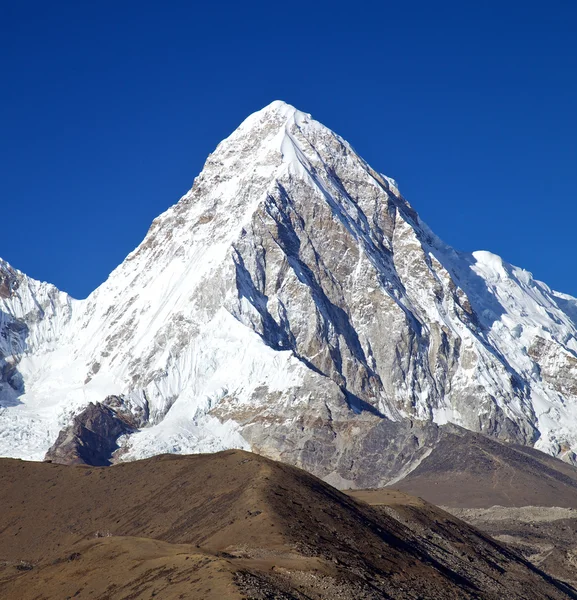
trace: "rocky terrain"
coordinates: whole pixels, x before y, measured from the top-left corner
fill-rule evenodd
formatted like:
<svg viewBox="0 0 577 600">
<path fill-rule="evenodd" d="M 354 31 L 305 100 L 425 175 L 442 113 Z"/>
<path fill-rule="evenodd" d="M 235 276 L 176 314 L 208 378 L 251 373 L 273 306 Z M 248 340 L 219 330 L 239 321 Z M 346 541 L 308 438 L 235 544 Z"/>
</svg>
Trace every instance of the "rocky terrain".
<svg viewBox="0 0 577 600">
<path fill-rule="evenodd" d="M 572 508 L 537 506 L 506 507 L 502 506 L 492 506 L 488 508 L 458 508 L 452 506 L 442 508 L 452 515 L 466 522 L 517 552 L 536 567 L 574 587 L 577 585 L 576 571 L 577 561 L 577 510 Z M 375 509 L 399 519 L 413 529 L 427 527 L 427 524 L 422 522 L 409 512 L 407 500 L 410 496 L 393 489 L 381 489 L 379 490 L 356 490 L 348 492 L 352 497 L 365 501 Z"/>
<path fill-rule="evenodd" d="M 136 428 L 132 414 L 116 410 L 123 407 L 116 397 L 112 396 L 106 399 L 104 403 L 91 403 L 81 412 L 74 417 L 70 425 L 61 431 L 53 446 L 46 453 L 45 460 L 65 464 L 85 464 L 95 466 L 106 466 L 111 464 L 111 459 L 114 453 L 118 448 L 117 441 L 119 437 L 133 432 Z"/>
<path fill-rule="evenodd" d="M 453 427 L 419 465 L 403 479 L 392 484 L 392 488 L 348 491 L 352 496 L 365 501 L 379 509 L 390 505 L 390 498 L 402 490 L 439 505 L 445 510 L 479 529 L 518 552 L 533 564 L 555 577 L 577 586 L 576 572 L 577 540 L 577 468 L 531 448 L 508 445 L 482 435 L 469 432 Z"/>
<path fill-rule="evenodd" d="M 444 437 L 448 423 L 507 442 L 532 446 L 572 463 L 577 445 L 577 301 L 534 280 L 531 274 L 486 251 L 467 254 L 452 249 L 435 236 L 401 194 L 395 181 L 376 172 L 341 138 L 309 116 L 282 102 L 275 102 L 251 116 L 212 152 L 190 191 L 154 221 L 142 244 L 87 299 L 78 301 L 0 261 L 0 455 L 38 460 L 47 455 L 58 461 L 69 454 L 53 446 L 72 448 L 84 435 L 95 439 L 97 460 L 112 462 L 169 453 L 211 452 L 228 448 L 248 449 L 304 468 L 341 488 L 382 486 L 411 473 Z M 122 431 L 84 413 L 91 402 L 103 414 L 109 397 L 117 398 L 113 413 L 126 415 L 132 427 Z M 70 452 L 72 462 L 85 459 L 78 449 Z"/>
<path fill-rule="evenodd" d="M 575 590 L 540 571 L 514 551 L 436 507 L 400 492 L 387 491 L 388 499 L 376 508 L 346 495 L 304 471 L 244 451 L 227 451 L 212 455 L 165 456 L 107 467 L 68 466 L 4 459 L 0 461 L 0 597 L 21 599 L 94 598 L 113 600 L 122 598 L 285 599 L 417 599 L 421 600 L 482 599 L 557 600 L 577 597 Z"/>
<path fill-rule="evenodd" d="M 495 506 L 487 509 L 469 509 L 447 508 L 450 513 L 492 536 L 495 539 L 513 548 L 533 564 L 554 577 L 577 587 L 577 510 L 572 508 L 529 506 L 518 508 Z"/>
</svg>

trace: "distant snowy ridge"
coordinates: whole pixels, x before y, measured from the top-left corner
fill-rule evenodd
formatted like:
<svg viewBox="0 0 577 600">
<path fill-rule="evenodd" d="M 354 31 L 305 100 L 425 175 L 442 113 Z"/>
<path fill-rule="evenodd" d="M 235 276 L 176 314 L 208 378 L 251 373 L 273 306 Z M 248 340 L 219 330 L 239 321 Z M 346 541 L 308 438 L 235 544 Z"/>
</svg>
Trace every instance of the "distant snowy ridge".
<svg viewBox="0 0 577 600">
<path fill-rule="evenodd" d="M 344 486 L 356 460 L 381 453 L 393 429 L 412 448 L 400 470 L 421 458 L 434 431 L 427 423 L 452 423 L 506 440 L 532 445 L 571 461 L 577 448 L 577 299 L 556 292 L 489 252 L 460 253 L 447 246 L 433 234 L 399 192 L 395 181 L 374 171 L 342 138 L 297 109 L 278 101 L 251 116 L 211 154 L 189 193 L 155 220 L 141 245 L 85 300 L 77 302 L 48 284 L 36 282 L 0 261 L 0 455 L 40 459 L 65 425 L 84 407 L 112 395 L 121 396 L 128 410 L 148 418 L 139 431 L 123 437 L 117 459 L 127 460 L 164 452 L 212 451 L 232 447 L 252 449 L 305 467 Z"/>
</svg>

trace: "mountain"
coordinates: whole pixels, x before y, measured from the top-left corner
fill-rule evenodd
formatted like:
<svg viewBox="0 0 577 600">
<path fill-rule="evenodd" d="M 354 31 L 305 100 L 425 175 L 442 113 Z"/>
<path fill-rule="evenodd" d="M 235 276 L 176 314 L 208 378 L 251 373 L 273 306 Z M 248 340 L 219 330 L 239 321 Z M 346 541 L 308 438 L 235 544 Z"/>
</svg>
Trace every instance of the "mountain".
<svg viewBox="0 0 577 600">
<path fill-rule="evenodd" d="M 295 600 L 333 598 L 348 600 L 399 599 L 454 600 L 532 600 L 577 598 L 575 590 L 540 571 L 516 553 L 449 514 L 418 499 L 395 491 L 377 510 L 342 493 L 304 471 L 244 451 L 227 451 L 212 455 L 164 456 L 101 468 L 35 463 L 3 458 L 0 462 L 0 595 L 5 598 L 33 599 L 72 598 L 138 598 L 269 599 Z"/>
<path fill-rule="evenodd" d="M 36 282 L 4 263 L 0 263 L 0 361 L 1 374 L 0 455 L 40 460 L 65 428 L 69 444 L 86 445 L 78 436 L 88 404 L 118 412 L 132 427 L 111 441 L 115 455 L 98 460 L 130 460 L 162 453 L 212 452 L 229 448 L 249 449 L 302 467 L 340 487 L 375 487 L 397 479 L 419 465 L 450 423 L 515 444 L 530 445 L 571 462 L 576 460 L 577 436 L 577 300 L 555 291 L 489 252 L 461 253 L 449 247 L 432 233 L 400 193 L 395 181 L 374 171 L 343 139 L 307 115 L 278 100 L 245 120 L 209 157 L 190 191 L 153 222 L 144 240 L 87 300 L 75 301 L 48 284 Z"/>
</svg>

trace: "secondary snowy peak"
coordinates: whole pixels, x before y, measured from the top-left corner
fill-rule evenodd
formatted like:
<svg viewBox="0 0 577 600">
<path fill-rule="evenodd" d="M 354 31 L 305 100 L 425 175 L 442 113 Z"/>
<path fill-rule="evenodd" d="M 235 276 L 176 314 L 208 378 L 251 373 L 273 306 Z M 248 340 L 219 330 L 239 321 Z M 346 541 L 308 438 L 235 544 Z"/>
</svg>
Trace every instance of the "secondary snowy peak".
<svg viewBox="0 0 577 600">
<path fill-rule="evenodd" d="M 37 281 L 23 274 L 0 258 L 0 413 L 2 408 L 21 405 L 20 397 L 26 392 L 25 378 L 21 368 L 21 361 L 24 356 L 34 356 L 36 360 L 52 351 L 58 346 L 61 335 L 71 317 L 73 300 L 66 294 L 56 289 L 53 285 Z M 5 433 L 0 429 L 0 440 Z"/>
<path fill-rule="evenodd" d="M 51 284 L 35 280 L 25 275 L 0 258 L 0 356 L 10 357 L 16 362 L 23 353 L 32 354 L 54 348 L 61 333 L 70 319 L 72 305 L 74 300 Z"/>
<path fill-rule="evenodd" d="M 0 298 L 7 298 L 11 296 L 15 288 L 18 284 L 19 273 L 12 268 L 6 261 L 0 259 Z"/>
<path fill-rule="evenodd" d="M 0 258 L 0 310 L 14 318 L 20 318 L 37 321 L 43 320 L 46 316 L 50 316 L 51 310 L 57 308 L 51 304 L 68 304 L 73 300 L 65 293 L 58 290 L 54 285 L 33 279 L 13 267 L 6 261 Z"/>
<path fill-rule="evenodd" d="M 235 447 L 250 448 L 305 467 L 339 485 L 354 485 L 376 469 L 375 485 L 418 463 L 437 434 L 434 423 L 450 422 L 509 440 L 531 444 L 571 459 L 577 444 L 577 301 L 533 280 L 531 275 L 486 252 L 463 254 L 448 247 L 431 232 L 399 192 L 395 181 L 376 172 L 340 136 L 290 105 L 277 101 L 250 116 L 212 152 L 190 191 L 153 222 L 144 240 L 86 301 L 73 301 L 47 284 L 37 284 L 0 262 L 0 305 L 4 340 L 15 338 L 11 328 L 23 328 L 17 343 L 1 342 L 7 373 L 18 372 L 11 394 L 0 417 L 0 454 L 40 458 L 64 426 L 89 403 L 114 396 L 146 426 L 120 440 L 124 459 L 164 452 L 190 452 Z M 386 449 L 401 458 L 382 463 Z"/>
</svg>

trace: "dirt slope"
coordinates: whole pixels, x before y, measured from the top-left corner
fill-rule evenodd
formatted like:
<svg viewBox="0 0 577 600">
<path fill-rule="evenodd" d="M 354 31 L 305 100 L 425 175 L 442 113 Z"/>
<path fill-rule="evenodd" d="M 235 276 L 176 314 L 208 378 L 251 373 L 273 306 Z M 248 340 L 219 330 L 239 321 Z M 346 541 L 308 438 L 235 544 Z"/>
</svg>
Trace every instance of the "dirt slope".
<svg viewBox="0 0 577 600">
<path fill-rule="evenodd" d="M 400 481 L 393 483 L 392 487 L 423 498 L 434 504 L 448 507 L 487 508 L 496 505 L 508 507 L 537 506 L 554 506 L 577 509 L 577 468 L 532 448 L 509 445 L 483 435 L 452 427 L 446 431 L 429 456 L 413 471 Z"/>
<path fill-rule="evenodd" d="M 517 551 L 534 565 L 555 577 L 573 585 L 577 585 L 577 468 L 532 448 L 507 444 L 452 426 L 445 426 L 439 442 L 417 468 L 401 481 L 394 483 L 392 487 L 421 497 L 445 508 L 451 513 Z M 350 494 L 376 506 L 389 506 L 395 493 L 388 488 L 379 490 L 359 490 Z"/>
<path fill-rule="evenodd" d="M 355 500 L 301 470 L 245 452 L 231 450 L 213 455 L 165 456 L 108 467 L 67 466 L 0 459 L 0 598 L 28 599 L 77 598 L 123 599 L 133 598 L 264 599 L 341 598 L 355 600 L 384 598 L 403 599 L 556 599 L 577 597 L 571 589 L 540 572 L 516 554 L 459 520 L 414 498 L 402 498 L 402 519 Z"/>
</svg>

